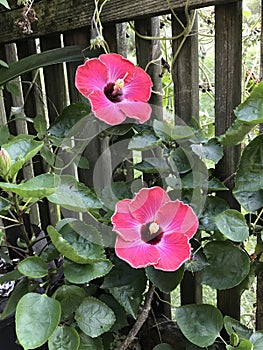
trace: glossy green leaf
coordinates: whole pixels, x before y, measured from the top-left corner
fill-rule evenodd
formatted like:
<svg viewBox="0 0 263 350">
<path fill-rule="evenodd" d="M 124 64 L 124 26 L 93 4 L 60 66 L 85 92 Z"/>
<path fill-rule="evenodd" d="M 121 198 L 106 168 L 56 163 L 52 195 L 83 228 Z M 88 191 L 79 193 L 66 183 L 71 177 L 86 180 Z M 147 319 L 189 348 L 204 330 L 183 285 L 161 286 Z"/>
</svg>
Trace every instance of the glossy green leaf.
<svg viewBox="0 0 263 350">
<path fill-rule="evenodd" d="M 239 344 L 236 346 L 226 345 L 226 350 L 254 350 L 253 343 L 248 340 L 241 340 Z"/>
<path fill-rule="evenodd" d="M 11 158 L 12 162 L 12 164 L 8 174 L 12 177 L 17 174 L 17 173 L 23 166 L 27 161 L 31 159 L 39 152 L 43 145 L 43 142 L 34 140 L 26 137 L 22 138 L 21 137 L 16 137 L 10 142 L 3 145 L 2 146 L 9 154 Z"/>
<path fill-rule="evenodd" d="M 176 174 L 178 173 L 183 174 L 189 172 L 191 169 L 191 165 L 188 157 L 187 152 L 180 147 L 179 147 L 174 150 L 170 152 L 169 161 L 170 164 L 172 169 L 175 173 Z"/>
<path fill-rule="evenodd" d="M 112 267 L 110 260 L 90 263 L 91 264 L 78 264 L 73 262 L 69 260 L 65 260 L 64 265 L 64 271 L 65 277 L 69 282 L 77 284 L 82 284 L 87 283 L 97 278 L 104 276 L 108 273 L 109 273 Z"/>
<path fill-rule="evenodd" d="M 223 149 L 222 145 L 220 145 L 216 139 L 210 139 L 207 143 L 195 144 L 191 145 L 191 148 L 195 154 L 199 156 L 200 158 L 205 159 L 212 160 L 216 165 L 223 156 Z"/>
<path fill-rule="evenodd" d="M 114 314 L 112 310 L 105 304 L 99 300 L 95 298 L 91 297 L 86 297 L 76 311 L 75 318 L 79 327 L 84 333 L 93 338 L 95 338 L 106 332 L 111 328 L 114 323 L 116 319 Z"/>
<path fill-rule="evenodd" d="M 246 221 L 244 217 L 239 211 L 233 209 L 229 209 L 217 215 L 215 219 L 215 224 L 216 222 L 217 227 L 226 237 L 235 242 L 242 242 L 246 240 L 248 238 L 249 234 L 249 229 L 247 225 Z"/>
<path fill-rule="evenodd" d="M 249 339 L 253 332 L 253 331 L 254 330 L 250 329 L 238 321 L 234 319 L 229 316 L 224 316 L 224 327 L 227 332 L 229 336 L 234 332 L 238 335 L 240 339 Z"/>
<path fill-rule="evenodd" d="M 75 45 L 77 46 L 68 46 L 61 48 L 54 49 L 43 52 L 26 57 L 10 64 L 8 69 L 4 68 L 0 68 L 0 86 L 17 77 L 25 73 L 36 69 L 42 67 L 59 63 L 66 62 L 80 61 L 83 60 L 83 52 L 82 54 L 83 47 Z M 84 50 L 88 57 L 97 57 L 100 53 L 99 51 L 95 50 L 88 51 Z"/>
<path fill-rule="evenodd" d="M 21 277 L 23 275 L 17 270 L 19 269 L 15 269 L 9 272 L 4 274 L 5 275 L 0 276 L 0 284 L 2 284 L 9 281 L 14 281 Z"/>
<path fill-rule="evenodd" d="M 147 276 L 155 286 L 163 292 L 168 293 L 174 290 L 180 283 L 183 277 L 184 273 L 184 265 L 182 265 L 179 269 L 173 272 L 169 272 L 163 271 L 156 269 L 153 266 L 149 266 L 145 268 L 146 274 Z"/>
<path fill-rule="evenodd" d="M 222 212 L 230 208 L 226 201 L 216 196 L 208 195 L 206 198 L 205 206 L 199 218 L 200 228 L 201 229 L 209 231 L 216 230 L 217 230 L 217 227 L 215 223 L 215 217 Z"/>
<path fill-rule="evenodd" d="M 77 102 L 71 104 L 64 109 L 62 113 L 58 116 L 52 124 L 48 131 L 50 134 L 59 137 L 64 137 L 68 136 L 70 131 L 72 131 L 72 128 L 83 118 L 87 116 L 91 112 L 90 108 L 88 104 L 83 102 Z"/>
<path fill-rule="evenodd" d="M 233 192 L 235 197 L 245 210 L 249 212 L 253 212 L 257 210 L 263 206 L 263 133 L 251 141 L 244 150 L 241 157 L 237 173 L 235 180 L 235 187 Z"/>
<path fill-rule="evenodd" d="M 133 124 L 131 123 L 122 123 L 122 124 L 111 126 L 113 127 L 107 127 L 107 129 L 105 131 L 107 134 L 120 136 L 124 135 L 130 131 L 133 126 Z"/>
<path fill-rule="evenodd" d="M 223 326 L 223 317 L 221 313 L 218 309 L 211 305 L 202 304 L 204 305 L 187 305 L 177 308 L 175 314 L 176 320 L 180 329 L 186 338 L 191 342 L 201 347 L 206 347 L 212 345 L 216 339 L 220 334 L 220 332 Z"/>
<path fill-rule="evenodd" d="M 19 262 L 18 267 L 19 272 L 24 275 L 31 278 L 41 278 L 48 275 L 48 268 L 46 262 L 39 257 L 37 256 L 31 256 L 26 258 Z"/>
<path fill-rule="evenodd" d="M 8 298 L 7 302 L 1 314 L 0 315 L 0 320 L 1 320 L 7 317 L 15 312 L 17 305 L 18 301 L 27 293 L 28 293 L 29 287 L 29 282 L 27 279 L 23 278 L 16 284 L 11 294 Z"/>
<path fill-rule="evenodd" d="M 260 82 L 252 91 L 245 101 L 238 106 L 234 111 L 235 114 L 238 119 L 239 120 L 248 123 L 253 124 L 262 123 L 263 121 L 263 82 Z"/>
<path fill-rule="evenodd" d="M 75 328 L 67 326 L 63 325 L 65 326 L 58 326 L 52 334 L 48 341 L 48 349 L 51 350 L 78 350 L 80 343 L 80 338 L 78 333 Z"/>
<path fill-rule="evenodd" d="M 100 300 L 110 307 L 113 312 L 114 312 L 116 319 L 115 323 L 113 325 L 110 330 L 112 332 L 122 329 L 124 327 L 128 326 L 127 318 L 127 314 L 122 306 L 110 295 L 106 294 L 102 294 L 99 298 L 99 300 Z"/>
<path fill-rule="evenodd" d="M 48 195 L 48 200 L 53 203 L 57 204 L 67 209 L 75 211 L 86 212 L 91 208 L 94 209 L 98 209 L 102 207 L 102 205 L 100 201 L 92 191 L 82 183 L 76 181 L 74 177 L 69 175 L 61 175 L 60 177 L 61 181 L 60 185 L 57 187 L 55 192 L 49 196 Z"/>
<path fill-rule="evenodd" d="M 115 299 L 123 306 L 125 310 L 129 313 L 135 318 L 142 300 L 142 295 L 146 287 L 146 279 L 145 274 L 143 269 L 135 269 L 131 268 L 128 264 L 124 262 L 119 259 L 115 258 L 113 262 L 114 266 L 112 270 L 105 276 L 104 281 L 102 288 L 108 289 Z"/>
<path fill-rule="evenodd" d="M 160 144 L 160 139 L 156 137 L 153 133 L 147 130 L 140 134 L 137 134 L 131 138 L 130 143 L 129 141 L 128 149 L 133 150 L 142 150 L 140 151 L 152 149 L 156 147 Z"/>
<path fill-rule="evenodd" d="M 248 274 L 250 270 L 250 260 L 248 254 L 243 250 L 229 241 L 214 241 L 206 244 L 204 248 L 204 252 L 210 265 L 202 270 L 202 283 L 208 285 L 213 288 L 221 290 L 229 289 L 241 283 L 245 278 Z"/>
<path fill-rule="evenodd" d="M 61 312 L 61 308 L 58 301 L 45 295 L 41 295 L 36 293 L 26 293 L 20 300 L 17 306 L 16 313 L 16 333 L 20 344 L 26 349 L 34 349 L 44 344 L 55 330 L 60 320 Z"/>
<path fill-rule="evenodd" d="M 253 350 L 262 350 L 263 346 L 263 332 L 261 331 L 257 331 L 253 333 L 249 339 L 250 341 L 253 345 Z"/>
<path fill-rule="evenodd" d="M 81 303 L 85 297 L 85 293 L 84 289 L 77 286 L 71 285 L 61 285 L 55 292 L 52 297 L 59 301 L 61 305 L 62 317 L 62 319 L 65 319 L 69 317 L 77 308 Z"/>
<path fill-rule="evenodd" d="M 42 198 L 50 195 L 55 192 L 57 186 L 59 186 L 60 180 L 59 175 L 45 173 L 40 175 L 39 175 L 19 184 L 12 183 L 8 183 L 0 182 L 0 187 L 4 190 L 8 192 L 16 193 L 22 197 L 27 198 L 33 197 L 34 198 Z"/>
<path fill-rule="evenodd" d="M 79 264 L 85 264 L 102 261 L 106 260 L 103 247 L 101 245 L 95 244 L 91 241 L 79 235 L 68 223 L 58 232 L 54 227 L 48 226 L 47 230 L 52 242 L 58 251 L 62 254 L 67 258 Z"/>
<path fill-rule="evenodd" d="M 164 159 L 154 158 L 145 158 L 142 162 L 135 164 L 134 168 L 145 173 L 158 173 L 168 171 L 170 171 L 170 169 L 167 163 Z"/>
<path fill-rule="evenodd" d="M 173 127 L 166 122 L 160 121 L 156 119 L 154 119 L 153 124 L 153 128 L 156 135 L 163 141 L 172 141 L 173 129 Z"/>
<path fill-rule="evenodd" d="M 0 212 L 4 212 L 9 209 L 10 209 L 11 205 L 8 201 L 8 200 L 2 197 L 0 197 Z"/>
<path fill-rule="evenodd" d="M 218 137 L 218 140 L 222 145 L 227 146 L 233 146 L 238 144 L 242 142 L 245 136 L 253 129 L 254 125 L 245 123 L 237 119 L 236 119 L 229 128 L 224 134 Z"/>
<path fill-rule="evenodd" d="M 81 332 L 80 335 L 80 345 L 78 350 L 104 350 L 102 339 L 100 337 L 94 338 L 89 337 L 89 336 L 84 333 Z"/>
</svg>

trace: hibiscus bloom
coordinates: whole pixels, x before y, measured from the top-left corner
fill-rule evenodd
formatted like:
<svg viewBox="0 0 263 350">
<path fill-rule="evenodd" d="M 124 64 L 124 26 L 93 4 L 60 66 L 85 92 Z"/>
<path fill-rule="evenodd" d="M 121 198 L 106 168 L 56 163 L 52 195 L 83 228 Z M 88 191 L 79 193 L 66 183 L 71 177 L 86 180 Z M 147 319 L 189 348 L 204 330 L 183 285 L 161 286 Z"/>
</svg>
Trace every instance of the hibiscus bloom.
<svg viewBox="0 0 263 350">
<path fill-rule="evenodd" d="M 126 199 L 119 201 L 116 205 L 116 209 L 112 219 L 113 229 L 117 234 L 115 249 L 117 256 L 128 263 L 135 268 L 141 268 L 152 265 L 157 269 L 165 271 L 176 271 L 184 262 L 190 258 L 191 250 L 189 239 L 193 237 L 198 227 L 198 220 L 190 206 L 178 200 L 172 202 L 164 190 L 161 187 L 143 188 L 135 195 L 134 199 Z"/>
<path fill-rule="evenodd" d="M 143 123 L 149 119 L 151 114 L 151 106 L 146 102 L 150 99 L 152 82 L 148 74 L 142 69 L 120 55 L 112 53 L 108 54 L 103 54 L 96 58 L 88 60 L 82 65 L 77 68 L 76 75 L 75 84 L 77 88 L 91 103 L 92 110 L 97 118 L 111 125 L 121 124 L 127 117 L 133 118 Z"/>
</svg>

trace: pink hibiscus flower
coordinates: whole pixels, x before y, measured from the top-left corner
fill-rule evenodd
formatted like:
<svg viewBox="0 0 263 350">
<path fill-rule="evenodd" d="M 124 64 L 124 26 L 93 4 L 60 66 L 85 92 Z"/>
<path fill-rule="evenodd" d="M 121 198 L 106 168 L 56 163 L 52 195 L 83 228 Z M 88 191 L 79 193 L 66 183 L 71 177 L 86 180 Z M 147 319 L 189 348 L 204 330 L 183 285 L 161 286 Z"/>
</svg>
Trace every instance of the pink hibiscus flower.
<svg viewBox="0 0 263 350">
<path fill-rule="evenodd" d="M 127 117 L 133 118 L 143 123 L 149 119 L 151 114 L 151 106 L 146 102 L 150 99 L 152 82 L 148 74 L 142 69 L 120 55 L 112 53 L 99 55 L 99 58 L 95 58 L 88 60 L 82 65 L 77 68 L 76 75 L 75 84 L 77 88 L 91 103 L 92 110 L 97 118 L 111 125 L 121 124 Z"/>
<path fill-rule="evenodd" d="M 117 256 L 128 263 L 135 268 L 141 268 L 152 265 L 157 269 L 165 271 L 176 271 L 184 262 L 190 258 L 191 250 L 189 239 L 193 237 L 198 227 L 198 220 L 190 206 L 178 200 L 172 202 L 164 190 L 160 187 L 153 187 L 148 189 L 141 189 L 132 200 L 126 199 L 119 201 L 116 205 L 116 209 L 112 218 L 113 230 L 118 234 L 116 242 L 115 249 Z"/>
</svg>

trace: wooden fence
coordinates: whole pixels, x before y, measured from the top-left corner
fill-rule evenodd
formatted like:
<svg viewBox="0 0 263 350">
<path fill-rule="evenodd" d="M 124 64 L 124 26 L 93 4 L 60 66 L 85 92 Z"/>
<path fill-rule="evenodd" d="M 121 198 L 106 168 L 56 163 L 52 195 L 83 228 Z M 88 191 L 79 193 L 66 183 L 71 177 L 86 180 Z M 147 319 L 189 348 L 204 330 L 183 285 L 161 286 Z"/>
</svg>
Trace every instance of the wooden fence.
<svg viewBox="0 0 263 350">
<path fill-rule="evenodd" d="M 0 12 L 0 58 L 9 62 L 28 56 L 37 52 L 55 48 L 65 45 L 79 44 L 87 48 L 90 44 L 90 26 L 94 10 L 94 1 L 75 1 L 54 0 L 50 2 L 38 1 L 34 5 L 38 21 L 32 24 L 33 34 L 22 34 L 15 22 L 21 15 L 21 9 Z M 233 109 L 240 103 L 241 97 L 242 28 L 242 0 L 189 0 L 189 11 L 208 6 L 215 6 L 215 127 L 217 135 L 223 134 L 233 121 Z M 120 53 L 125 56 L 127 52 L 125 21 L 133 20 L 137 32 L 145 36 L 159 37 L 160 33 L 159 15 L 170 14 L 173 10 L 182 23 L 186 23 L 185 0 L 121 0 L 111 0 L 106 3 L 101 14 L 105 38 L 109 45 L 111 51 Z M 182 45 L 173 69 L 175 113 L 187 123 L 192 116 L 199 118 L 199 96 L 198 35 L 197 20 L 195 20 L 191 32 L 181 36 L 178 40 L 174 40 L 172 46 L 174 55 Z M 38 84 L 43 84 L 47 98 L 47 110 L 44 110 L 41 92 L 34 87 L 26 98 L 25 113 L 29 118 L 33 118 L 38 114 L 46 113 L 52 122 L 68 103 L 77 101 L 79 97 L 74 85 L 74 76 L 76 67 L 83 62 L 75 62 L 66 64 L 67 76 L 62 64 L 43 68 L 44 80 Z M 151 60 L 156 62 L 147 69 L 153 80 L 155 91 L 162 92 L 160 40 L 146 40 L 136 35 L 135 39 L 137 63 L 144 68 Z M 218 306 L 222 312 L 236 318 L 240 317 L 240 301 L 238 291 L 234 289 L 218 292 Z M 218 179 L 224 180 L 236 171 L 240 150 L 238 146 L 228 148 L 224 157 L 217 166 L 216 170 Z M 202 296 L 197 278 L 186 274 L 181 286 L 182 303 L 202 302 Z M 20 96 L 16 97 L 4 92 L 4 99 L 0 99 L 0 107 L 2 123 L 9 119 L 11 106 L 22 106 L 28 88 L 23 85 Z M 32 132 L 32 126 L 24 121 L 9 124 L 11 131 L 17 133 Z M 50 211 L 43 205 L 36 220 L 45 223 L 50 222 Z M 172 14 L 172 35 L 176 36 L 183 31 L 180 23 Z M 91 169 L 99 153 L 99 145 L 93 144 L 93 150 L 89 149 L 89 154 Z M 222 194 L 232 208 L 237 208 L 237 204 L 227 191 Z M 150 101 L 153 105 L 162 106 L 161 95 L 154 94 Z M 29 170 L 27 176 L 33 176 L 45 170 L 39 166 Z M 28 73 L 21 77 L 23 81 L 32 81 L 35 73 Z M 87 182 L 88 174 L 79 173 L 80 181 Z M 263 315 L 258 320 L 258 328 L 263 329 Z M 263 299 L 258 299 L 258 310 L 262 309 Z M 35 37 L 39 39 L 39 48 L 36 42 Z M 229 183 L 230 188 L 234 185 Z"/>
</svg>

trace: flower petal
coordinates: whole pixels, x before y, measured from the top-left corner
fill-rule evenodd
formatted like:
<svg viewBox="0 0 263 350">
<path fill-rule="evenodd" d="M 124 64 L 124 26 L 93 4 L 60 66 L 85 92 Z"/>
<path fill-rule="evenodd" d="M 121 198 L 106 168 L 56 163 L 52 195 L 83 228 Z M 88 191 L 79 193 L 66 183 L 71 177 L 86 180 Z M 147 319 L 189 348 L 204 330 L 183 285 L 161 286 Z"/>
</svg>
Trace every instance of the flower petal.
<svg viewBox="0 0 263 350">
<path fill-rule="evenodd" d="M 161 270 L 166 271 L 174 271 L 178 269 L 182 264 L 190 258 L 191 249 L 188 238 L 180 234 L 174 233 L 172 234 L 166 234 L 162 236 L 161 242 L 154 246 L 158 249 L 160 255 L 160 259 L 158 263 L 154 267 Z"/>
<path fill-rule="evenodd" d="M 124 96 L 125 97 L 130 100 L 147 102 L 149 99 L 151 95 L 151 88 L 153 85 L 152 81 L 150 77 L 142 68 L 136 66 L 135 73 L 133 77 L 133 78 L 129 83 L 125 84 L 123 88 Z"/>
<path fill-rule="evenodd" d="M 111 219 L 113 226 L 113 230 L 119 234 L 123 239 L 123 240 L 130 241 L 136 240 L 141 237 L 140 236 L 140 232 L 141 224 L 130 214 L 129 207 L 131 200 L 127 199 L 126 199 L 119 201 L 116 205 L 116 207 L 115 212 Z"/>
<path fill-rule="evenodd" d="M 114 103 L 107 99 L 103 91 L 92 91 L 88 96 L 88 98 L 91 104 L 92 110 L 97 118 L 105 122 L 110 125 L 116 125 L 122 123 L 126 118 L 125 114 L 120 110 L 117 103 Z"/>
<path fill-rule="evenodd" d="M 118 105 L 121 111 L 128 117 L 136 119 L 141 123 L 143 123 L 148 120 L 151 116 L 151 114 L 152 110 L 150 105 L 146 102 L 136 101 L 130 101 L 126 99 L 118 103 Z"/>
<path fill-rule="evenodd" d="M 78 67 L 76 72 L 75 81 L 76 88 L 86 97 L 94 90 L 99 90 L 103 91 L 107 83 L 108 79 L 108 71 L 106 67 L 99 59 L 95 58 L 93 59 L 87 60 L 84 64 Z"/>
<path fill-rule="evenodd" d="M 150 223 L 156 218 L 156 214 L 160 208 L 167 202 L 171 200 L 168 195 L 161 187 L 153 187 L 151 188 L 144 188 L 139 191 L 134 198 L 130 203 L 129 207 L 131 215 L 135 218 L 142 224 Z"/>
<path fill-rule="evenodd" d="M 108 82 L 110 82 L 115 83 L 117 79 L 121 79 L 128 73 L 124 80 L 125 84 L 129 82 L 133 79 L 135 68 L 134 64 L 120 55 L 115 53 L 112 53 L 108 54 L 103 54 L 99 56 L 99 59 L 107 66 L 108 72 Z"/>
<path fill-rule="evenodd" d="M 179 232 L 185 235 L 190 239 L 196 232 L 199 224 L 197 217 L 190 206 L 178 200 L 174 201 L 170 201 L 164 204 L 162 208 L 158 211 L 157 218 L 159 220 L 162 231 L 166 233 Z"/>
<path fill-rule="evenodd" d="M 121 259 L 125 261 L 135 268 L 142 268 L 148 266 L 157 264 L 160 258 L 158 251 L 154 245 L 147 244 L 141 240 L 130 242 L 124 241 L 119 235 L 116 240 L 115 251 L 117 256 Z"/>
</svg>

